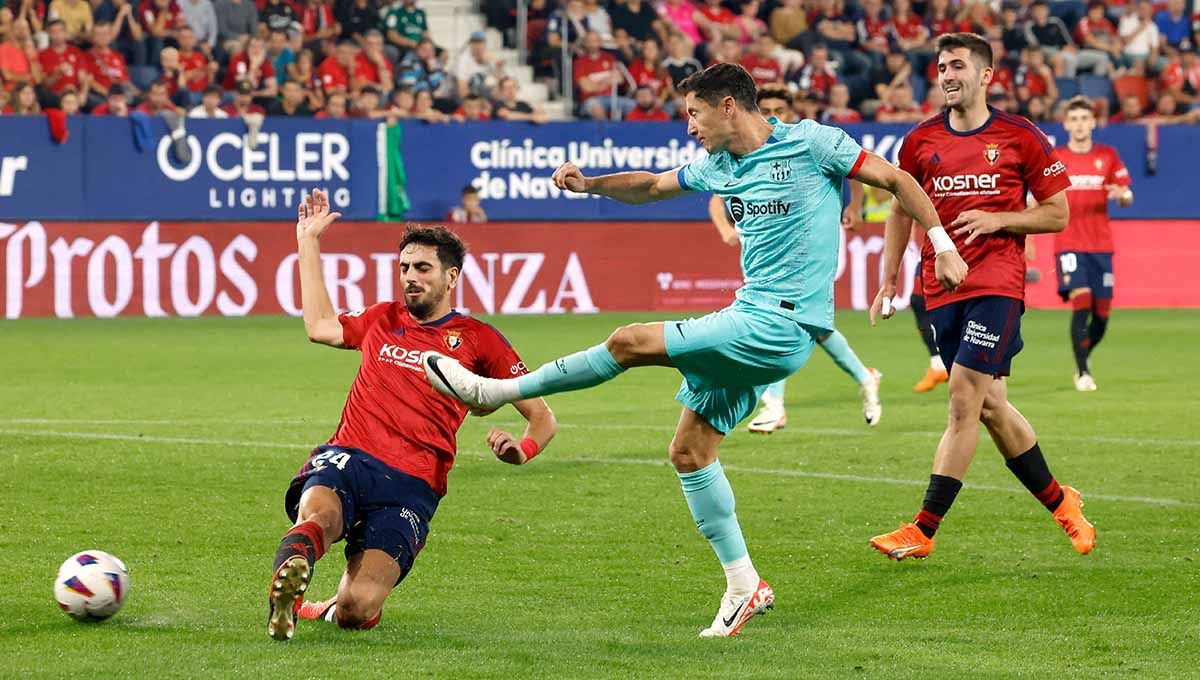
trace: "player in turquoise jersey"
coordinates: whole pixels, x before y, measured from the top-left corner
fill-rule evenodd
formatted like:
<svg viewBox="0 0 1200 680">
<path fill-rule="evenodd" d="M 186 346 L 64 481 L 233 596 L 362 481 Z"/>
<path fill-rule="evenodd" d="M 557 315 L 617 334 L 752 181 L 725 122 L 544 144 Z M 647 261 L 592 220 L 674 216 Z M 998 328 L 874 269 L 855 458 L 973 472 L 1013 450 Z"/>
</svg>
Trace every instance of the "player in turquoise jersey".
<svg viewBox="0 0 1200 680">
<path fill-rule="evenodd" d="M 721 440 L 753 410 L 764 388 L 798 370 L 813 352 L 814 336 L 834 329 L 833 278 L 836 266 L 843 177 L 850 177 L 889 190 L 916 221 L 944 237 L 934 205 L 911 176 L 863 149 L 843 131 L 808 121 L 793 125 L 770 122 L 758 111 L 754 81 L 740 65 L 717 64 L 682 81 L 678 89 L 686 98 L 689 131 L 708 153 L 682 168 L 662 173 L 630 172 L 587 178 L 571 163 L 557 169 L 552 179 L 561 189 L 597 194 L 636 204 L 678 197 L 689 191 L 712 192 L 725 200 L 742 238 L 743 285 L 731 307 L 697 319 L 629 325 L 615 330 L 604 343 L 555 360 L 520 378 L 496 380 L 475 375 L 448 357 L 430 351 L 421 356 L 425 372 L 434 388 L 484 413 L 509 402 L 595 386 L 639 365 L 676 367 L 685 377 L 676 397 L 684 406 L 669 452 L 692 516 L 724 568 L 727 584 L 717 615 L 701 637 L 733 636 L 752 617 L 774 606 L 774 593 L 753 566 L 735 512 L 734 494 L 716 455 Z M 936 257 L 936 277 L 948 290 L 959 286 L 967 269 L 952 247 Z"/>
</svg>

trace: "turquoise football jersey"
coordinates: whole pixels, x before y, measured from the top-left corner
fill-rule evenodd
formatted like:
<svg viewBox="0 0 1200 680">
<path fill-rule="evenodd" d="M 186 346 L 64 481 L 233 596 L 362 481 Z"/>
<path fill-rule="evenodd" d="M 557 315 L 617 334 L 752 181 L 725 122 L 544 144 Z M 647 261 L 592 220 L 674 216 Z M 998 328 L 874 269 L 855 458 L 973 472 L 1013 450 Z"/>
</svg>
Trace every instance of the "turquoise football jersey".
<svg viewBox="0 0 1200 680">
<path fill-rule="evenodd" d="M 723 200 L 741 238 L 744 285 L 736 294 L 743 301 L 775 308 L 804 324 L 833 330 L 834 307 L 833 284 L 837 264 L 841 216 L 843 179 L 854 174 L 866 156 L 860 145 L 841 129 L 806 120 L 796 124 L 784 124 L 773 120 L 774 132 L 763 146 L 741 157 L 725 151 L 703 156 L 678 170 L 678 181 L 685 190 L 715 193 Z"/>
</svg>

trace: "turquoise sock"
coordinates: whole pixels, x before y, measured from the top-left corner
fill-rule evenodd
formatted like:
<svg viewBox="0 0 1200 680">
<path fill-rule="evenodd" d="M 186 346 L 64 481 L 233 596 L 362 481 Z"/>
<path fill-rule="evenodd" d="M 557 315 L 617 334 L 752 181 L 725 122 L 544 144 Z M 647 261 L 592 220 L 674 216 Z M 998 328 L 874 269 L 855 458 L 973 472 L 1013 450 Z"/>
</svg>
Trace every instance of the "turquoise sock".
<svg viewBox="0 0 1200 680">
<path fill-rule="evenodd" d="M 600 344 L 583 351 L 555 360 L 518 379 L 517 388 L 521 399 L 535 398 L 566 391 L 578 390 L 595 386 L 614 378 L 625 370 L 616 361 L 605 345 Z"/>
<path fill-rule="evenodd" d="M 702 535 L 708 540 L 721 563 L 728 564 L 749 555 L 735 512 L 735 501 L 732 489 L 718 460 L 708 466 L 690 473 L 678 473 L 686 500 L 694 520 Z"/>
<path fill-rule="evenodd" d="M 780 400 L 784 399 L 786 379 L 770 384 L 763 395 Z"/>
<path fill-rule="evenodd" d="M 824 350 L 842 370 L 848 374 L 860 385 L 865 384 L 869 378 L 869 371 L 854 352 L 843 335 L 835 329 L 825 340 L 819 343 Z"/>
</svg>

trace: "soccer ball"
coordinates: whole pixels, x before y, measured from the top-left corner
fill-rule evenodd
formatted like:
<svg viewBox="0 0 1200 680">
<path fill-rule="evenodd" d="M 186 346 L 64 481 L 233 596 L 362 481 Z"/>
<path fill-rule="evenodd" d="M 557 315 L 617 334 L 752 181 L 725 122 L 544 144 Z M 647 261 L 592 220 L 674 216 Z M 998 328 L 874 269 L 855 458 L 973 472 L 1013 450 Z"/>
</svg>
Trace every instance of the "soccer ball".
<svg viewBox="0 0 1200 680">
<path fill-rule="evenodd" d="M 122 607 L 129 590 L 129 577 L 124 564 L 117 558 L 103 551 L 89 550 L 74 554 L 64 562 L 60 568 L 54 584 L 54 594 L 59 607 L 69 616 L 80 621 L 102 621 L 116 614 Z"/>
</svg>

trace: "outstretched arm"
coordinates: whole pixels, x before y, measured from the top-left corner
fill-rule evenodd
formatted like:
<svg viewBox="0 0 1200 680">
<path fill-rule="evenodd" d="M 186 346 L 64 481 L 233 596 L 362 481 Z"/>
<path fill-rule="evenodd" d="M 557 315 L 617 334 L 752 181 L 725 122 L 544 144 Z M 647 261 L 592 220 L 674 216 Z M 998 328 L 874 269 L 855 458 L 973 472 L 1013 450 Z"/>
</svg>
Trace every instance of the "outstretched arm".
<svg viewBox="0 0 1200 680">
<path fill-rule="evenodd" d="M 641 204 L 673 198 L 684 194 L 685 190 L 679 183 L 676 170 L 656 174 L 642 171 L 618 173 L 589 178 L 584 176 L 576 164 L 568 163 L 559 167 L 552 176 L 553 183 L 560 189 L 578 193 L 587 193 L 605 196 L 629 204 Z"/>
<path fill-rule="evenodd" d="M 555 416 L 542 398 L 533 398 L 512 403 L 528 422 L 522 439 L 518 441 L 512 434 L 493 427 L 487 437 L 487 443 L 498 459 L 509 464 L 522 465 L 544 450 L 556 433 L 557 427 Z"/>
<path fill-rule="evenodd" d="M 342 215 L 336 212 L 331 212 L 327 196 L 321 190 L 314 190 L 311 195 L 305 196 L 298 207 L 298 221 L 296 226 L 298 245 L 298 265 L 300 276 L 304 325 L 310 341 L 339 348 L 344 346 L 343 331 L 325 286 L 323 278 L 319 244 L 319 238 L 332 223 Z"/>
</svg>

